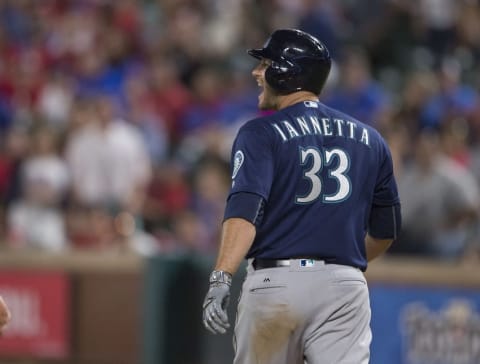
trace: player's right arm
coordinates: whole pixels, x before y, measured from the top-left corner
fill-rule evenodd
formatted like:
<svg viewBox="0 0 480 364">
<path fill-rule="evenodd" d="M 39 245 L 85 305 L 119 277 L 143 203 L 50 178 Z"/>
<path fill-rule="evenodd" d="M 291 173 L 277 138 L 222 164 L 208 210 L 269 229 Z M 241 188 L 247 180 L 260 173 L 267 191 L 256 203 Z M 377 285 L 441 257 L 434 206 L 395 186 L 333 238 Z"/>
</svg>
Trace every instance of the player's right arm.
<svg viewBox="0 0 480 364">
<path fill-rule="evenodd" d="M 240 130 L 232 148 L 232 187 L 227 200 L 222 228 L 222 235 L 215 270 L 227 272 L 232 275 L 237 271 L 238 267 L 252 246 L 256 233 L 256 229 L 261 223 L 263 216 L 263 210 L 273 181 L 274 167 L 271 137 L 262 125 L 264 122 L 258 120 L 247 125 Z"/>
<path fill-rule="evenodd" d="M 209 281 L 210 285 L 203 304 L 203 321 L 206 328 L 213 333 L 225 333 L 229 326 L 227 311 L 229 300 L 232 277 L 247 254 L 253 243 L 256 235 L 256 228 L 261 222 L 263 215 L 263 208 L 268 195 L 273 177 L 273 166 L 271 144 L 265 129 L 259 123 L 259 130 L 254 130 L 243 127 L 239 132 L 232 148 L 232 186 L 227 201 L 222 228 L 222 234 L 215 268 L 211 274 Z"/>
<path fill-rule="evenodd" d="M 225 214 L 225 219 L 222 226 L 222 234 L 217 261 L 214 271 L 210 274 L 210 286 L 204 301 L 203 310 L 203 319 L 205 327 L 213 333 L 225 333 L 229 326 L 228 318 L 226 310 L 229 302 L 231 284 L 233 275 L 236 271 L 252 245 L 256 234 L 256 224 L 260 223 L 261 219 L 264 202 L 263 198 L 255 194 L 241 192 L 232 195 L 228 198 Z"/>
<path fill-rule="evenodd" d="M 365 244 L 367 261 L 371 261 L 385 252 L 397 237 L 401 228 L 401 210 L 397 187 L 393 171 L 393 164 L 390 152 L 388 147 L 383 139 L 381 139 L 381 155 L 382 157 L 373 197 L 368 224 L 368 233 L 365 239 Z"/>
<path fill-rule="evenodd" d="M 222 229 L 222 235 L 215 270 L 229 272 L 232 276 L 236 272 L 240 264 L 244 259 L 254 240 L 256 232 L 256 229 L 254 224 L 244 218 L 235 218 L 229 218 L 223 222 Z"/>
</svg>

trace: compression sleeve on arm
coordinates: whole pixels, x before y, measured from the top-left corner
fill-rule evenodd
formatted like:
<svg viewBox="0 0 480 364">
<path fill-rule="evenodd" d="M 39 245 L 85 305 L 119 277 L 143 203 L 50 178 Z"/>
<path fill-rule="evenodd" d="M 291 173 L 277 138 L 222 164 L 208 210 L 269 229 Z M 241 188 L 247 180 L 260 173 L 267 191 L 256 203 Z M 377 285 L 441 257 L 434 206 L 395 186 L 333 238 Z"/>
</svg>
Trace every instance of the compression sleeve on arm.
<svg viewBox="0 0 480 364">
<path fill-rule="evenodd" d="M 396 239 L 400 231 L 401 227 L 401 211 L 400 204 L 395 204 L 390 206 L 385 206 L 373 205 L 371 210 L 369 222 L 369 234 L 373 237 L 379 239 Z"/>
<path fill-rule="evenodd" d="M 262 220 L 263 216 L 263 212 L 265 201 L 261 196 L 254 193 L 244 192 L 240 192 L 232 194 L 228 199 L 225 210 L 224 220 L 231 218 L 242 218 L 252 223 L 257 227 L 259 226 Z"/>
</svg>

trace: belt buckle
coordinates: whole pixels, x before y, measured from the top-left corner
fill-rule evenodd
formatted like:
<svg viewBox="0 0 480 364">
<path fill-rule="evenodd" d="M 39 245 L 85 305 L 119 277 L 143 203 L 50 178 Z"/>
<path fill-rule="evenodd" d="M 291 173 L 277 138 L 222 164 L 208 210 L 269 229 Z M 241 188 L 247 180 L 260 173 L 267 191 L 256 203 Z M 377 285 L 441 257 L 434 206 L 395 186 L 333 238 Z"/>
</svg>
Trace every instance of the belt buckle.
<svg viewBox="0 0 480 364">
<path fill-rule="evenodd" d="M 313 259 L 300 259 L 300 266 L 303 267 L 314 267 L 315 265 L 315 260 Z"/>
<path fill-rule="evenodd" d="M 277 263 L 277 267 L 288 267 L 292 264 L 291 263 L 289 259 L 285 260 L 281 259 L 283 260 L 278 260 Z"/>
</svg>

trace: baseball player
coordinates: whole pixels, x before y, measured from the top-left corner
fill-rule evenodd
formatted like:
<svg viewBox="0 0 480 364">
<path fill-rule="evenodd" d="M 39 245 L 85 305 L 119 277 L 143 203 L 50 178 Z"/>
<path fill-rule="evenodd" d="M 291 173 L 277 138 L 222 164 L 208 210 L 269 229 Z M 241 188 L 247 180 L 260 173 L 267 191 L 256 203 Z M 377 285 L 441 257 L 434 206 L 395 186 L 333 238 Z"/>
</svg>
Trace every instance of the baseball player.
<svg viewBox="0 0 480 364">
<path fill-rule="evenodd" d="M 320 103 L 318 97 L 330 71 L 331 61 L 327 48 L 319 40 L 304 32 L 292 29 L 283 29 L 274 31 L 262 49 L 249 49 L 249 54 L 261 61 L 252 73 L 262 90 L 259 96 L 259 108 L 277 110 L 274 114 L 252 120 L 242 126 L 234 142 L 232 153 L 232 186 L 227 200 L 217 261 L 203 305 L 203 323 L 212 333 L 225 333 L 230 326 L 226 312 L 232 277 L 245 257 L 248 261 L 247 272 L 238 306 L 234 336 L 235 364 L 364 364 L 369 362 L 369 348 L 371 340 L 369 295 L 364 273 L 368 262 L 384 252 L 396 237 L 400 228 L 400 207 L 389 148 L 377 131 L 350 116 Z"/>
</svg>

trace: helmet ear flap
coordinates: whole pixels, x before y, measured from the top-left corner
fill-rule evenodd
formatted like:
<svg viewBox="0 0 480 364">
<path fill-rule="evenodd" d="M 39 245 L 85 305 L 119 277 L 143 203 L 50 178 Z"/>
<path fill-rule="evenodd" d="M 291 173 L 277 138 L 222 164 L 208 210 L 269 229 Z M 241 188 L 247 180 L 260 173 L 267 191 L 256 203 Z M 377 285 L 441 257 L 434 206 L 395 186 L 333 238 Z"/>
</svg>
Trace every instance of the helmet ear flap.
<svg viewBox="0 0 480 364">
<path fill-rule="evenodd" d="M 302 88 L 298 85 L 292 85 L 292 84 L 301 72 L 301 68 L 296 64 L 288 60 L 284 60 L 281 62 L 272 61 L 272 64 L 266 69 L 265 74 L 265 78 L 268 84 L 274 89 L 279 92 L 283 94 L 291 93 L 293 91 L 299 90 Z"/>
</svg>

